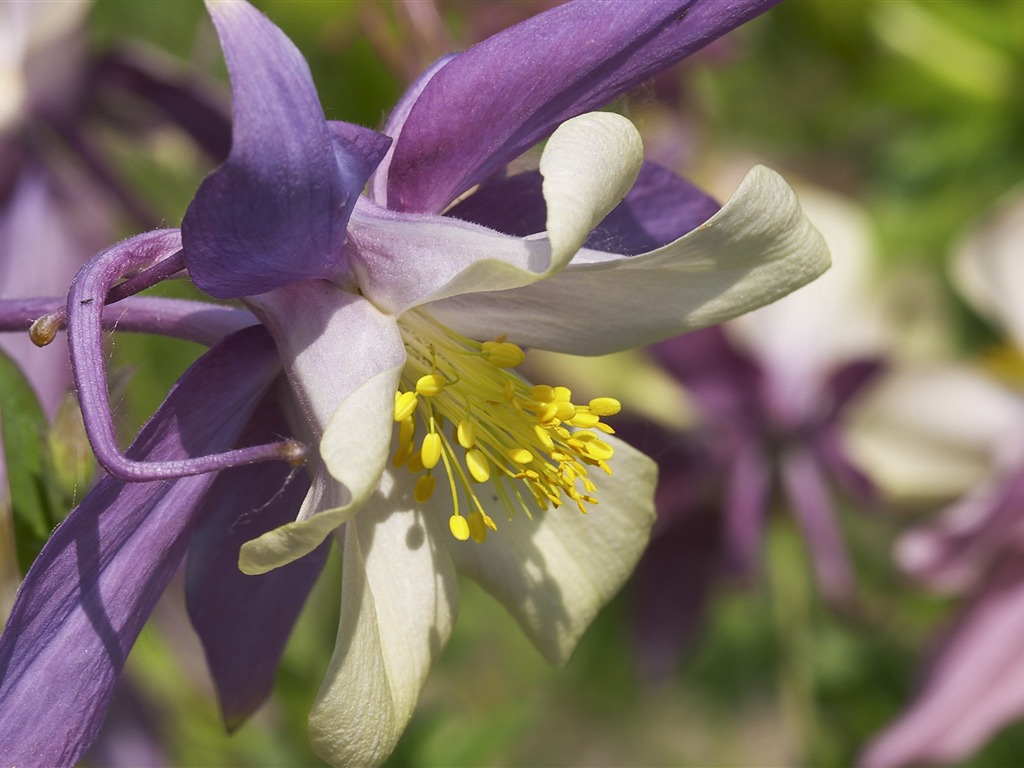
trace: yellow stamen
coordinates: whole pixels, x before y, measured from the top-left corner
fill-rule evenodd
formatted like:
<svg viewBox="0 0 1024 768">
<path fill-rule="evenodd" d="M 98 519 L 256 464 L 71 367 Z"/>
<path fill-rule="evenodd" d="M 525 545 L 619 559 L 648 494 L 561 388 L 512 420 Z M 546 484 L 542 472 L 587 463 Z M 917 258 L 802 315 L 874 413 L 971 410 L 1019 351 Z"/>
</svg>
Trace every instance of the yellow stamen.
<svg viewBox="0 0 1024 768">
<path fill-rule="evenodd" d="M 487 481 L 490 477 L 490 467 L 486 455 L 478 449 L 472 449 L 466 453 L 466 464 L 472 477 L 478 482 L 482 483 Z"/>
<path fill-rule="evenodd" d="M 525 358 L 525 352 L 518 346 L 508 342 L 488 341 L 481 345 L 483 354 L 489 362 L 499 368 L 513 368 L 521 364 Z"/>
<path fill-rule="evenodd" d="M 414 497 L 417 502 L 421 504 L 429 500 L 434 490 L 436 482 L 434 476 L 429 474 L 424 474 L 419 477 L 415 485 L 414 493 Z"/>
<path fill-rule="evenodd" d="M 457 439 L 460 445 L 467 450 L 472 448 L 476 443 L 477 429 L 476 422 L 471 419 L 464 419 L 459 422 L 457 429 Z"/>
<path fill-rule="evenodd" d="M 430 397 L 438 396 L 444 389 L 447 383 L 443 376 L 436 374 L 429 374 L 421 377 L 416 381 L 415 390 L 419 395 Z"/>
<path fill-rule="evenodd" d="M 517 447 L 507 451 L 508 458 L 513 462 L 519 464 L 525 464 L 530 462 L 533 460 L 533 456 L 531 452 L 525 448 Z"/>
<path fill-rule="evenodd" d="M 408 391 L 403 393 L 396 393 L 395 403 L 394 418 L 395 422 L 401 422 L 411 416 L 417 407 L 418 401 L 417 393 L 414 391 Z"/>
<path fill-rule="evenodd" d="M 466 519 L 460 515 L 453 515 L 449 520 L 449 527 L 452 534 L 458 541 L 465 541 L 469 539 L 470 535 L 470 527 Z"/>
<path fill-rule="evenodd" d="M 618 400 L 608 397 L 593 398 L 589 403 L 589 407 L 592 412 L 599 416 L 609 416 L 618 414 L 621 410 L 621 404 Z"/>
<path fill-rule="evenodd" d="M 432 432 L 424 438 L 421 448 L 420 454 L 422 463 L 425 468 L 431 469 L 437 465 L 440 459 L 442 447 L 440 436 L 436 432 Z"/>
<path fill-rule="evenodd" d="M 601 417 L 617 413 L 621 407 L 613 398 L 596 398 L 587 404 L 575 404 L 567 387 L 543 385 L 529 386 L 509 370 L 523 361 L 523 350 L 503 336 L 481 343 L 456 334 L 419 309 L 404 313 L 399 324 L 408 357 L 395 398 L 394 418 L 400 425 L 393 463 L 417 475 L 414 494 L 417 503 L 426 503 L 437 489 L 434 468 L 443 463 L 453 510 L 448 524 L 454 539 L 480 542 L 499 527 L 487 512 L 500 507 L 509 519 L 521 510 L 530 519 L 535 510 L 562 507 L 568 498 L 582 511 L 597 503 L 595 483 L 588 477 L 588 468 L 595 467 L 610 473 L 608 462 L 615 449 L 589 430 L 612 433 Z M 421 421 L 427 432 L 416 450 L 415 421 Z M 485 497 L 488 510 L 478 494 L 481 483 L 488 483 Z M 523 483 L 529 493 L 520 493 Z"/>
</svg>

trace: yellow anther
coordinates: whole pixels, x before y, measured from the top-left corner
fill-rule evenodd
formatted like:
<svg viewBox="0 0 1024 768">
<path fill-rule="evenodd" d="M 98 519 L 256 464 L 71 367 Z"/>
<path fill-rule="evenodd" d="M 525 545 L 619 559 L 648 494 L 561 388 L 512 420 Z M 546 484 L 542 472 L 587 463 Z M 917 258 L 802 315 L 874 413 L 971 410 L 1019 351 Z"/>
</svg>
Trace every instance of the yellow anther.
<svg viewBox="0 0 1024 768">
<path fill-rule="evenodd" d="M 536 417 L 539 422 L 543 424 L 553 423 L 557 419 L 558 407 L 556 403 L 547 403 L 538 410 Z"/>
<path fill-rule="evenodd" d="M 575 416 L 576 410 L 574 406 L 571 402 L 561 400 L 557 400 L 554 404 L 557 418 L 562 421 L 569 421 Z"/>
<path fill-rule="evenodd" d="M 442 446 L 441 436 L 436 432 L 432 432 L 424 437 L 420 452 L 421 461 L 423 466 L 428 469 L 435 467 L 439 461 L 441 456 Z"/>
<path fill-rule="evenodd" d="M 536 385 L 531 388 L 531 397 L 539 402 L 546 403 L 552 402 L 555 397 L 554 388 L 547 385 Z"/>
<path fill-rule="evenodd" d="M 446 379 L 439 374 L 431 373 L 420 377 L 416 383 L 415 390 L 418 394 L 429 397 L 434 397 L 440 394 L 444 389 L 447 384 Z"/>
<path fill-rule="evenodd" d="M 459 443 L 463 448 L 468 450 L 475 445 L 477 437 L 477 425 L 474 419 L 468 418 L 460 421 L 457 427 L 457 439 Z"/>
<path fill-rule="evenodd" d="M 468 519 L 468 532 L 476 543 L 481 543 L 486 540 L 487 532 L 487 528 L 482 515 L 478 512 L 473 512 Z"/>
<path fill-rule="evenodd" d="M 563 386 L 558 386 L 553 388 L 554 400 L 557 402 L 571 402 L 572 393 L 570 389 Z"/>
<path fill-rule="evenodd" d="M 588 429 L 596 427 L 600 421 L 600 417 L 592 412 L 577 411 L 573 417 L 568 420 L 573 426 L 580 428 Z"/>
<path fill-rule="evenodd" d="M 614 454 L 614 450 L 612 446 L 598 439 L 586 443 L 585 452 L 591 458 L 603 461 L 610 459 Z"/>
<path fill-rule="evenodd" d="M 525 358 L 525 353 L 519 346 L 510 342 L 500 341 L 491 341 L 482 343 L 482 352 L 486 359 L 498 368 L 513 368 L 521 364 Z"/>
<path fill-rule="evenodd" d="M 553 450 L 555 445 L 547 429 L 540 425 L 534 425 L 534 432 L 537 438 L 546 450 L 549 451 Z"/>
<path fill-rule="evenodd" d="M 397 449 L 392 461 L 393 466 L 400 467 L 406 463 L 413 451 L 413 443 L 401 443 Z"/>
<path fill-rule="evenodd" d="M 486 482 L 490 477 L 490 464 L 485 454 L 477 448 L 469 450 L 466 454 L 466 465 L 473 479 L 480 483 Z"/>
<path fill-rule="evenodd" d="M 458 541 L 465 541 L 469 539 L 470 535 L 470 527 L 466 519 L 460 515 L 452 515 L 449 520 L 449 527 L 452 534 Z"/>
<path fill-rule="evenodd" d="M 527 449 L 520 447 L 515 447 L 506 452 L 508 457 L 512 462 L 519 464 L 525 464 L 530 463 L 533 459 L 533 454 Z"/>
<path fill-rule="evenodd" d="M 400 422 L 399 443 L 400 446 L 411 445 L 415 434 L 415 420 L 411 417 L 407 417 Z"/>
<path fill-rule="evenodd" d="M 422 459 L 422 453 L 418 451 L 410 456 L 408 463 L 408 470 L 414 474 L 418 474 L 424 470 L 424 467 Z"/>
<path fill-rule="evenodd" d="M 621 404 L 618 400 L 608 397 L 599 397 L 594 399 L 590 400 L 589 405 L 591 412 L 599 416 L 610 416 L 618 414 L 621 410 Z"/>
<path fill-rule="evenodd" d="M 414 492 L 414 497 L 417 502 L 422 504 L 429 500 L 435 488 L 436 482 L 434 477 L 429 474 L 424 474 L 419 477 L 415 485 Z"/>
<path fill-rule="evenodd" d="M 599 430 L 607 434 L 614 435 L 615 431 L 612 427 L 608 425 L 603 422 L 599 422 L 594 426 Z"/>
<path fill-rule="evenodd" d="M 412 415 L 416 408 L 418 401 L 417 392 L 411 391 L 410 392 L 396 393 L 394 416 L 394 421 L 401 422 Z"/>
</svg>

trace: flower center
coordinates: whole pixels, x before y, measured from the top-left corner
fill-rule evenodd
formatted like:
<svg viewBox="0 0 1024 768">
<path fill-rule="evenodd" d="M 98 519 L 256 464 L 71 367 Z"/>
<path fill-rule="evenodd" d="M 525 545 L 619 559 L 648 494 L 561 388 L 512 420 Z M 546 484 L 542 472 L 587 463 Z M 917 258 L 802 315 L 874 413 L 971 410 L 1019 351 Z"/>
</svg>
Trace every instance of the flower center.
<svg viewBox="0 0 1024 768">
<path fill-rule="evenodd" d="M 403 314 L 400 327 L 408 356 L 395 397 L 394 419 L 399 425 L 399 440 L 392 464 L 419 475 L 414 492 L 417 502 L 424 503 L 433 495 L 439 473 L 448 482 L 454 511 L 448 523 L 455 539 L 484 541 L 488 529 L 497 530 L 495 522 L 487 513 L 475 489 L 489 481 L 508 518 L 520 509 L 532 519 L 530 502 L 542 509 L 561 506 L 566 498 L 576 503 L 583 514 L 597 501 L 588 467 L 597 467 L 609 474 L 613 448 L 592 430 L 613 434 L 614 430 L 600 420 L 620 411 L 619 401 L 601 396 L 584 405 L 572 403 L 570 389 L 545 385 L 530 386 L 511 371 L 526 357 L 521 348 L 502 337 L 482 343 L 460 336 L 419 310 Z M 417 443 L 417 433 L 421 428 L 425 434 Z"/>
</svg>

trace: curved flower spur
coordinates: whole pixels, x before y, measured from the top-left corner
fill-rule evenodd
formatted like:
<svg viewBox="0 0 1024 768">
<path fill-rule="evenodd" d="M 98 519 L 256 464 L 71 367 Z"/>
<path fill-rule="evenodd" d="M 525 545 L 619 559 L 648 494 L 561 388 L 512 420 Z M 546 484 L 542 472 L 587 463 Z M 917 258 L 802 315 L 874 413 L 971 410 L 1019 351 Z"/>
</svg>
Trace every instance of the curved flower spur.
<svg viewBox="0 0 1024 768">
<path fill-rule="evenodd" d="M 632 572 L 653 523 L 654 463 L 612 436 L 613 398 L 579 402 L 557 384 L 531 386 L 514 373 L 526 346 L 593 355 L 649 343 L 752 310 L 813 279 L 829 265 L 824 241 L 802 215 L 793 193 L 771 170 L 756 168 L 721 210 L 703 192 L 644 160 L 637 130 L 623 116 L 591 111 L 772 4 L 763 2 L 570 2 L 438 62 L 403 96 L 382 133 L 324 119 L 305 61 L 283 33 L 245 2 L 208 3 L 225 54 L 233 91 L 233 148 L 225 164 L 203 182 L 177 232 L 142 234 L 99 255 L 76 279 L 65 310 L 78 388 L 99 459 L 111 474 L 56 533 L 27 578 L 0 646 L 0 744 L 14 744 L 4 757 L 73 761 L 95 735 L 122 659 L 191 535 L 188 598 L 228 720 L 237 722 L 257 706 L 269 689 L 241 678 L 235 647 L 269 681 L 284 638 L 265 641 L 261 619 L 288 632 L 275 612 L 289 598 L 292 617 L 319 568 L 324 542 L 344 524 L 341 618 L 335 653 L 309 719 L 314 747 L 331 764 L 376 764 L 388 757 L 412 712 L 430 665 L 446 645 L 458 604 L 457 572 L 478 581 L 507 608 L 550 662 L 565 664 L 591 618 Z M 261 324 L 225 338 L 181 380 L 125 458 L 113 443 L 100 354 L 104 302 L 146 316 L 134 292 L 181 271 L 213 298 L 241 299 Z M 101 525 L 98 542 L 90 550 L 89 585 L 60 587 L 49 574 L 75 567 L 75 548 L 97 542 L 96 519 L 122 527 L 129 518 L 169 537 L 175 546 L 157 550 L 130 534 L 112 549 Z M 261 472 L 272 476 L 279 490 L 302 450 L 279 436 L 282 412 L 292 432 L 312 448 L 307 455 L 308 477 L 276 497 Z M 506 177 L 505 165 L 548 136 L 538 172 Z M 165 575 L 142 584 L 118 575 L 132 557 Z M 230 517 L 252 523 L 243 547 Z M 252 461 L 284 459 L 242 479 Z M 122 603 L 134 601 L 130 622 L 115 622 Z M 42 588 L 62 590 L 62 606 L 51 606 Z M 247 577 L 208 565 L 238 561 Z M 260 580 L 286 574 L 253 599 Z M 229 624 L 243 605 L 244 628 Z M 68 720 L 39 714 L 52 706 Z M 279 365 L 288 387 L 274 384 Z"/>
</svg>

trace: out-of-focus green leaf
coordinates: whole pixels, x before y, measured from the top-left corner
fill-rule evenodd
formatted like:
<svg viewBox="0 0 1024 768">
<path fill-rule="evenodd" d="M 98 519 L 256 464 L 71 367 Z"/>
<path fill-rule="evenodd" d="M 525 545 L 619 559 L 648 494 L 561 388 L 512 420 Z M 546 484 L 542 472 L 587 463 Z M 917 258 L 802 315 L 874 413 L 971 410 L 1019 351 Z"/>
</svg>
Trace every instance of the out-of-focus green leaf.
<svg viewBox="0 0 1024 768">
<path fill-rule="evenodd" d="M 26 571 L 58 521 L 53 515 L 46 487 L 45 471 L 46 463 L 43 438 L 47 430 L 47 420 L 29 384 L 16 365 L 6 355 L 0 354 L 0 431 L 9 484 L 17 558 L 22 574 Z"/>
<path fill-rule="evenodd" d="M 46 442 L 50 482 L 48 486 L 59 496 L 59 509 L 70 509 L 91 484 L 97 466 L 89 442 L 77 397 L 69 391 L 59 406 L 49 430 Z"/>
</svg>

